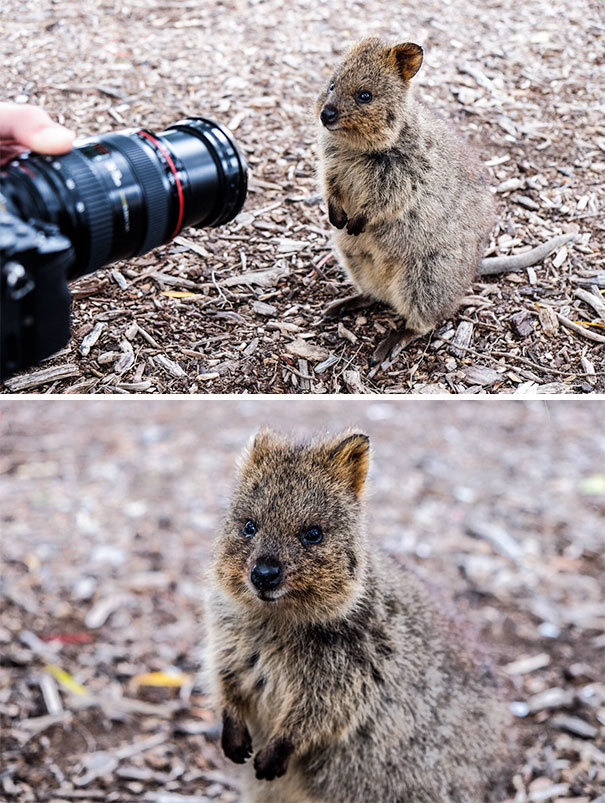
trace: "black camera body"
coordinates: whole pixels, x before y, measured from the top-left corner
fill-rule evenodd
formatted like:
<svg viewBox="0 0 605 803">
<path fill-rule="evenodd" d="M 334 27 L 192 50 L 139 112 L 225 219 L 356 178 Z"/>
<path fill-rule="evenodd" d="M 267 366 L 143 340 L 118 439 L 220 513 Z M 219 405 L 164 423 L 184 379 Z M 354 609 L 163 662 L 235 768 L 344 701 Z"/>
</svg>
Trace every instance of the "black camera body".
<svg viewBox="0 0 605 803">
<path fill-rule="evenodd" d="M 179 121 L 158 134 L 146 129 L 131 129 L 81 141 L 69 153 L 55 157 L 26 152 L 0 169 L 0 380 L 35 364 L 62 348 L 70 338 L 68 282 L 118 260 L 144 253 L 175 238 L 184 227 L 220 226 L 232 220 L 241 211 L 247 192 L 247 165 L 228 130 L 210 119 L 198 117 Z"/>
<path fill-rule="evenodd" d="M 1 348 L 0 379 L 4 380 L 23 367 L 35 364 L 59 350 L 68 342 L 70 335 L 70 298 L 67 277 L 75 262 L 75 252 L 70 242 L 54 224 L 31 221 L 27 223 L 7 212 L 0 212 L 0 298 Z M 4 200 L 0 194 L 0 211 Z"/>
</svg>

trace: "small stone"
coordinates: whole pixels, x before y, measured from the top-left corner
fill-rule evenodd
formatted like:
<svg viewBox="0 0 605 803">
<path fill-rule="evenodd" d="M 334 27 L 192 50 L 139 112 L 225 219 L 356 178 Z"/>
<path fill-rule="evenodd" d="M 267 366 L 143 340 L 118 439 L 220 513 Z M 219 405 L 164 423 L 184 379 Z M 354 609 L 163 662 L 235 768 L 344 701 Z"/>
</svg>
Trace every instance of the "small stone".
<svg viewBox="0 0 605 803">
<path fill-rule="evenodd" d="M 511 316 L 511 321 L 514 330 L 519 337 L 526 337 L 533 332 L 534 326 L 532 315 L 527 310 L 523 310 Z"/>
<path fill-rule="evenodd" d="M 538 630 L 539 634 L 545 638 L 558 638 L 561 632 L 560 627 L 555 624 L 551 622 L 544 622 L 539 625 Z"/>
<path fill-rule="evenodd" d="M 523 701 L 515 701 L 510 703 L 509 709 L 514 716 L 519 718 L 523 718 L 527 717 L 530 711 L 529 705 Z"/>
</svg>

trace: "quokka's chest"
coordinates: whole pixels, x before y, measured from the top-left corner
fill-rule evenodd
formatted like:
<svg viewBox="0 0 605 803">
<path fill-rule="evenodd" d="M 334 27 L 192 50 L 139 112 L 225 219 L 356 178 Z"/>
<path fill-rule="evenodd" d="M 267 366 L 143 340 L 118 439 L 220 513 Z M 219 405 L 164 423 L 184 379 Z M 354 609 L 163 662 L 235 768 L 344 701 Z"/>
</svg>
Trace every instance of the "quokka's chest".
<svg viewBox="0 0 605 803">
<path fill-rule="evenodd" d="M 352 155 L 346 154 L 329 154 L 325 159 L 325 172 L 328 194 L 338 197 L 345 201 L 355 199 L 366 192 L 370 182 L 375 180 L 373 173 L 365 158 L 360 155 Z"/>
<path fill-rule="evenodd" d="M 277 712 L 293 696 L 295 683 L 291 680 L 296 674 L 296 658 L 278 640 L 270 639 L 266 642 L 261 639 L 248 634 L 230 639 L 233 648 L 224 651 L 220 659 L 219 673 L 228 678 L 233 685 L 233 691 L 241 700 L 244 707 L 253 718 L 262 721 L 270 717 L 272 721 Z"/>
</svg>

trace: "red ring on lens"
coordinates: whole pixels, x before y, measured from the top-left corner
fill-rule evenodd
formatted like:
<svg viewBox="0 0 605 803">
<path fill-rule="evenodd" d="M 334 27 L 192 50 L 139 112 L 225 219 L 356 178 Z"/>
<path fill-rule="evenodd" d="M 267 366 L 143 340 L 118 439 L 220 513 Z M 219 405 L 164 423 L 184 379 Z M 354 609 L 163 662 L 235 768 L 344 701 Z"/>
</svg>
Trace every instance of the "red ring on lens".
<svg viewBox="0 0 605 803">
<path fill-rule="evenodd" d="M 171 240 L 179 233 L 184 213 L 184 203 L 182 187 L 177 171 L 176 167 L 167 150 L 152 136 L 144 130 L 139 130 L 137 133 L 143 136 L 153 143 L 163 154 L 168 164 L 175 179 L 179 203 L 178 220 L 174 231 L 168 240 Z"/>
</svg>

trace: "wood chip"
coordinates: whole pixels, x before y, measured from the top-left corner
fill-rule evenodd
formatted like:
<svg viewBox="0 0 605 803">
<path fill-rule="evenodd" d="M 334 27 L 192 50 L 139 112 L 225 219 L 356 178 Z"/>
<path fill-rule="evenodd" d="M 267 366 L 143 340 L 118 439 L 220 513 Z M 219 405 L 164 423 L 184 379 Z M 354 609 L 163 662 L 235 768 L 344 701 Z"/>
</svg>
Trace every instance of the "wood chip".
<svg viewBox="0 0 605 803">
<path fill-rule="evenodd" d="M 603 320 L 605 320 L 605 301 L 598 290 L 595 292 L 590 292 L 580 287 L 575 289 L 574 294 L 594 309 L 598 316 Z"/>
<path fill-rule="evenodd" d="M 554 268 L 559 268 L 565 261 L 567 257 L 568 251 L 566 246 L 561 247 L 553 259 L 552 264 Z"/>
<path fill-rule="evenodd" d="M 183 236 L 178 236 L 174 238 L 174 242 L 199 255 L 207 259 L 213 256 L 208 250 L 201 245 Z"/>
<path fill-rule="evenodd" d="M 529 798 L 530 803 L 547 803 L 545 801 L 560 800 L 562 795 L 566 795 L 569 790 L 569 784 L 565 783 L 559 784 L 553 784 L 548 778 L 547 783 L 545 787 L 538 788 L 534 787 L 532 791 L 530 791 Z"/>
<path fill-rule="evenodd" d="M 347 387 L 352 393 L 359 394 L 363 394 L 368 392 L 363 383 L 359 371 L 351 369 L 343 371 L 342 377 Z"/>
<path fill-rule="evenodd" d="M 538 316 L 541 327 L 545 334 L 550 337 L 554 337 L 558 333 L 559 327 L 559 321 L 556 312 L 550 307 L 544 306 L 539 308 Z"/>
<path fill-rule="evenodd" d="M 135 362 L 135 358 L 132 346 L 129 341 L 124 339 L 121 343 L 122 352 L 113 366 L 113 370 L 116 374 L 120 375 L 131 369 Z"/>
<path fill-rule="evenodd" d="M 155 271 L 150 274 L 152 278 L 162 285 L 176 286 L 195 289 L 200 289 L 199 284 L 183 277 L 174 276 L 159 271 Z"/>
<path fill-rule="evenodd" d="M 328 359 L 329 353 L 324 347 L 313 345 L 303 340 L 297 339 L 287 344 L 285 349 L 289 354 L 316 362 L 322 361 Z"/>
<path fill-rule="evenodd" d="M 14 392 L 20 392 L 32 389 L 50 383 L 73 377 L 79 376 L 80 372 L 78 366 L 71 363 L 45 368 L 31 373 L 13 377 L 5 381 L 4 385 Z"/>
<path fill-rule="evenodd" d="M 253 301 L 251 304 L 252 309 L 259 315 L 271 317 L 277 313 L 277 309 L 274 305 L 260 301 Z"/>
<path fill-rule="evenodd" d="M 118 595 L 102 598 L 93 606 L 86 615 L 84 621 L 87 627 L 91 629 L 96 629 L 102 626 L 108 619 L 111 615 L 123 602 L 123 598 Z"/>
<path fill-rule="evenodd" d="M 549 666 L 551 659 L 547 653 L 541 653 L 536 655 L 519 659 L 506 665 L 503 670 L 509 675 L 522 675 L 534 672 Z"/>
<path fill-rule="evenodd" d="M 354 344 L 357 342 L 358 338 L 354 333 L 350 331 L 339 321 L 337 329 L 338 336 L 349 341 Z"/>
<path fill-rule="evenodd" d="M 317 365 L 315 366 L 314 371 L 317 375 L 325 372 L 329 368 L 336 364 L 340 361 L 340 357 L 333 354 L 330 354 L 327 358 Z"/>
<path fill-rule="evenodd" d="M 173 376 L 179 378 L 187 376 L 185 372 L 178 363 L 161 354 L 157 354 L 154 358 L 161 366 Z"/>
<path fill-rule="evenodd" d="M 569 690 L 564 689 L 560 687 L 554 687 L 538 693 L 529 698 L 527 702 L 529 706 L 530 711 L 534 713 L 545 710 L 561 708 L 570 704 L 573 698 L 573 693 Z"/>
<path fill-rule="evenodd" d="M 584 372 L 589 375 L 586 380 L 592 384 L 596 383 L 596 374 L 594 365 L 585 355 L 581 355 L 581 364 Z"/>
<path fill-rule="evenodd" d="M 239 285 L 253 285 L 267 288 L 276 286 L 282 278 L 289 274 L 289 269 L 285 263 L 278 263 L 272 268 L 265 270 L 252 271 L 234 276 L 227 277 L 219 282 L 219 286 L 223 287 L 227 287 Z"/>
<path fill-rule="evenodd" d="M 97 342 L 102 332 L 106 328 L 107 324 L 103 322 L 99 322 L 94 325 L 92 330 L 84 337 L 79 347 L 79 351 L 83 356 L 87 356 L 91 349 Z"/>
<path fill-rule="evenodd" d="M 55 716 L 63 712 L 63 707 L 59 693 L 57 684 L 55 680 L 51 675 L 44 673 L 39 678 L 39 684 L 49 716 Z"/>
<path fill-rule="evenodd" d="M 302 240 L 296 240 L 288 238 L 279 238 L 277 244 L 277 250 L 281 253 L 287 253 L 296 252 L 307 248 L 309 244 L 308 241 Z"/>
<path fill-rule="evenodd" d="M 462 357 L 465 353 L 471 342 L 473 330 L 473 323 L 466 321 L 461 321 L 458 326 L 455 334 L 450 344 L 451 351 L 458 357 Z"/>
<path fill-rule="evenodd" d="M 517 563 L 522 559 L 522 550 L 518 542 L 505 530 L 495 524 L 481 521 L 477 519 L 472 519 L 468 524 L 468 530 L 475 537 L 487 539 L 495 548 L 499 552 Z"/>
<path fill-rule="evenodd" d="M 536 210 L 540 210 L 540 205 L 535 201 L 531 198 L 525 195 L 513 195 L 510 200 L 519 204 L 529 209 Z"/>
<path fill-rule="evenodd" d="M 586 276 L 580 276 L 574 275 L 570 278 L 572 282 L 581 286 L 588 287 L 593 285 L 600 289 L 605 289 L 605 270 L 599 271 Z"/>
<path fill-rule="evenodd" d="M 479 385 L 483 387 L 489 386 L 502 379 L 502 376 L 496 371 L 486 366 L 474 365 L 464 371 L 465 380 L 472 385 Z"/>
<path fill-rule="evenodd" d="M 112 278 L 123 292 L 125 290 L 128 288 L 128 283 L 122 273 L 116 269 L 113 269 L 110 274 Z"/>
<path fill-rule="evenodd" d="M 579 717 L 564 715 L 566 714 L 559 714 L 552 718 L 551 723 L 553 727 L 566 731 L 574 735 L 587 739 L 593 739 L 597 737 L 598 733 L 598 729 Z"/>
</svg>

